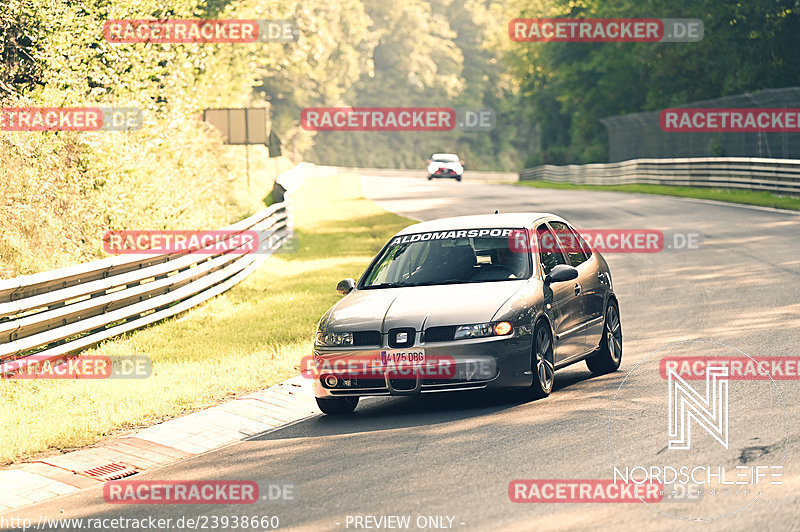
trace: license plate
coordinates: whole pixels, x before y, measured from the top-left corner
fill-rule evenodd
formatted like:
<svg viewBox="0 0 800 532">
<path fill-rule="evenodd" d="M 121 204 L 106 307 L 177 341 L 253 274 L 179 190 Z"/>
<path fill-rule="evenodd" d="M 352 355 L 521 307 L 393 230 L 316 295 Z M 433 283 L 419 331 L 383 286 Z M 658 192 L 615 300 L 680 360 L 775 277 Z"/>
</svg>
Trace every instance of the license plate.
<svg viewBox="0 0 800 532">
<path fill-rule="evenodd" d="M 426 357 L 424 349 L 397 349 L 393 350 L 384 350 L 380 351 L 380 362 L 382 366 L 413 366 L 424 365 L 426 362 Z"/>
</svg>

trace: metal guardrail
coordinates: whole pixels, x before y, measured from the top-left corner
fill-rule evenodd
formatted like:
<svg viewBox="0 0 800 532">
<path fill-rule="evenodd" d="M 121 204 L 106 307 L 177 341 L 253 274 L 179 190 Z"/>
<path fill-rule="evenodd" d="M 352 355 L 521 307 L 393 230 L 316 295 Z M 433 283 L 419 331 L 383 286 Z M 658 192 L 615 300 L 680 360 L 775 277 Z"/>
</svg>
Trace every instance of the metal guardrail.
<svg viewBox="0 0 800 532">
<path fill-rule="evenodd" d="M 0 376 L 16 372 L 33 363 L 56 363 L 79 351 L 108 338 L 146 326 L 189 309 L 227 290 L 244 279 L 293 234 L 288 200 L 270 206 L 239 222 L 225 228 L 225 240 L 245 231 L 252 231 L 259 236 L 258 249 L 247 252 L 240 246 L 253 246 L 246 238 L 238 248 L 231 244 L 221 253 L 211 254 L 211 250 L 151 255 L 123 255 L 50 271 L 0 281 Z"/>
<path fill-rule="evenodd" d="M 800 160 L 759 158 L 675 158 L 671 159 L 634 159 L 620 162 L 562 166 L 546 165 L 520 171 L 520 180 L 541 180 L 593 185 L 638 184 L 651 184 L 757 190 L 796 195 L 800 193 Z"/>
</svg>

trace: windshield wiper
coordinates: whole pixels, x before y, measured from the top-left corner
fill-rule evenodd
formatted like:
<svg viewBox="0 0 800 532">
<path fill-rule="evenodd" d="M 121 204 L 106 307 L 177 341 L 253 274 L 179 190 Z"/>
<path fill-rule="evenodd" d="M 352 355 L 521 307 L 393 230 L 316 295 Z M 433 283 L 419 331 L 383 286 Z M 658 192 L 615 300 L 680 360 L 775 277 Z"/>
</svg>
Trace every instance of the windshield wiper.
<svg viewBox="0 0 800 532">
<path fill-rule="evenodd" d="M 463 284 L 485 282 L 483 281 L 468 280 L 450 279 L 439 281 L 433 281 L 405 284 L 407 283 L 381 283 L 373 285 L 365 286 L 364 289 L 383 288 L 412 287 L 423 286 L 451 285 L 454 284 Z"/>
<path fill-rule="evenodd" d="M 446 279 L 448 280 L 423 282 L 419 283 L 404 285 L 402 286 L 434 286 L 438 285 L 461 284 L 475 282 L 475 281 L 466 280 L 450 279 Z"/>
<path fill-rule="evenodd" d="M 364 289 L 383 288 L 393 288 L 409 286 L 404 284 L 398 283 L 387 283 L 383 282 L 385 283 L 381 283 L 373 285 L 365 286 Z"/>
</svg>

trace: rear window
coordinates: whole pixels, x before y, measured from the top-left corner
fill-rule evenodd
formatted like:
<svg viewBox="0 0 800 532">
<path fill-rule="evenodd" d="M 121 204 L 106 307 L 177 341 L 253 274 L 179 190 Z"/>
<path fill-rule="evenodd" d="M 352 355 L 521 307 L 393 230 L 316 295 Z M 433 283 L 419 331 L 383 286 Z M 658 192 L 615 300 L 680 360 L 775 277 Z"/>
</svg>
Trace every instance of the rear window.
<svg viewBox="0 0 800 532">
<path fill-rule="evenodd" d="M 434 162 L 458 162 L 459 160 L 458 156 L 454 155 L 440 154 L 433 155 L 431 159 Z"/>
</svg>

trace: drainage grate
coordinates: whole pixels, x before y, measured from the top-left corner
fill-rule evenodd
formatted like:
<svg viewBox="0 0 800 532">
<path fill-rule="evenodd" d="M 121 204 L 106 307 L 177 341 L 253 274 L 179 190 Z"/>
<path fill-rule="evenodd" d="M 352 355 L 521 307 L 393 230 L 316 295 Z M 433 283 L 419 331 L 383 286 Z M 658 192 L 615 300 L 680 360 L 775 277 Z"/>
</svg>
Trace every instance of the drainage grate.
<svg viewBox="0 0 800 532">
<path fill-rule="evenodd" d="M 110 463 L 104 465 L 88 469 L 82 472 L 86 475 L 101 481 L 109 481 L 123 478 L 135 474 L 139 471 L 132 466 L 116 463 Z"/>
</svg>

